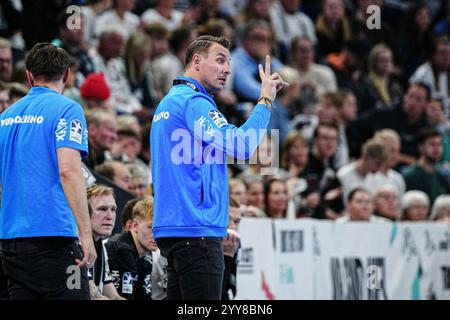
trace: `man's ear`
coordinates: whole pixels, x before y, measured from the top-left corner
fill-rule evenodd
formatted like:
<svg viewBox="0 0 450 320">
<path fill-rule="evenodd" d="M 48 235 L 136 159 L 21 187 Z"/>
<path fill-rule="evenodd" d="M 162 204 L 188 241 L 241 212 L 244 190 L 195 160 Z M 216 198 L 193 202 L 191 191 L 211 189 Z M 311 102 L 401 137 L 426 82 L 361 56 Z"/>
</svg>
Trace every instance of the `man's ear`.
<svg viewBox="0 0 450 320">
<path fill-rule="evenodd" d="M 31 72 L 27 70 L 26 71 L 26 75 L 28 82 L 32 88 L 33 84 L 34 86 L 34 78 Z"/>
<path fill-rule="evenodd" d="M 64 73 L 63 77 L 62 79 L 64 84 L 66 83 L 70 73 L 70 68 L 68 68 Z"/>
<path fill-rule="evenodd" d="M 194 54 L 193 59 L 193 64 L 196 71 L 199 71 L 199 66 L 201 59 L 201 55 L 197 53 L 198 54 Z"/>
</svg>

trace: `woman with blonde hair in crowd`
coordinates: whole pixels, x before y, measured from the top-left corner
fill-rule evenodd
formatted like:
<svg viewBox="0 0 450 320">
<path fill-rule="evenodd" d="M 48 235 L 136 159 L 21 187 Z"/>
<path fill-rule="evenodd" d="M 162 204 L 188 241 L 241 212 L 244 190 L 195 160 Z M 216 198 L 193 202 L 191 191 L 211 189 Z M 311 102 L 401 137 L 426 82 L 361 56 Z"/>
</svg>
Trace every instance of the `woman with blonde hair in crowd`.
<svg viewBox="0 0 450 320">
<path fill-rule="evenodd" d="M 342 0 L 324 0 L 323 3 L 322 10 L 317 19 L 315 24 L 318 41 L 318 58 L 324 58 L 331 53 L 341 53 L 345 43 L 349 41 L 351 37 L 351 31 L 348 19 L 345 15 L 344 5 Z"/>
<path fill-rule="evenodd" d="M 151 41 L 149 36 L 142 32 L 138 31 L 133 34 L 128 40 L 126 44 L 124 57 L 126 65 L 128 80 L 133 94 L 137 96 L 143 106 L 150 110 L 154 110 L 162 96 L 155 87 L 150 61 L 151 51 Z"/>
<path fill-rule="evenodd" d="M 369 72 L 367 81 L 369 90 L 368 93 L 367 107 L 377 109 L 385 108 L 401 101 L 403 96 L 404 90 L 399 80 L 394 76 L 395 68 L 393 54 L 392 50 L 385 44 L 376 44 L 369 53 L 368 66 Z M 365 110 L 360 110 L 361 113 L 370 109 Z"/>
</svg>

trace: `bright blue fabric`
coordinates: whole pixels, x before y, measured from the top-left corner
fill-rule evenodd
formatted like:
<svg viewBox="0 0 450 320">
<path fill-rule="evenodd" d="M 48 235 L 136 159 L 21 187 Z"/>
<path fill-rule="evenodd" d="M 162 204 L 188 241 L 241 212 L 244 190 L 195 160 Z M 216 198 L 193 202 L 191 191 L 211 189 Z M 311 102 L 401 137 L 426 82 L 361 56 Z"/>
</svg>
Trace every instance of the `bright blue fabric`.
<svg viewBox="0 0 450 320">
<path fill-rule="evenodd" d="M 0 213 L 0 239 L 6 239 L 26 237 L 58 236 L 77 237 L 77 227 L 76 222 L 63 191 L 58 170 L 57 149 L 63 147 L 79 150 L 84 157 L 88 153 L 87 130 L 86 122 L 80 105 L 55 91 L 45 87 L 33 87 L 28 94 L 10 107 L 0 115 L 0 176 L 2 187 L 2 199 Z"/>
</svg>

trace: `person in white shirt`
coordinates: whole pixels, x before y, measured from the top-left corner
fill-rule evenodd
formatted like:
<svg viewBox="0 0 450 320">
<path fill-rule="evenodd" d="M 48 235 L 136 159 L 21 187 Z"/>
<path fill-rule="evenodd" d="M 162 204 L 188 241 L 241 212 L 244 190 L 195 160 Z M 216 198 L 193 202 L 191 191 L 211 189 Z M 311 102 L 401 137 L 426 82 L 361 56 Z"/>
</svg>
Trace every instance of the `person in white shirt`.
<svg viewBox="0 0 450 320">
<path fill-rule="evenodd" d="M 386 148 L 380 140 L 370 139 L 363 145 L 361 157 L 357 160 L 339 169 L 337 176 L 342 188 L 344 199 L 347 199 L 352 190 L 357 187 L 363 187 L 373 192 L 374 192 L 373 187 L 368 182 L 369 173 L 374 173 L 380 170 L 380 169 L 387 159 L 388 157 Z"/>
<path fill-rule="evenodd" d="M 142 14 L 141 19 L 145 24 L 148 24 L 157 22 L 162 23 L 170 32 L 181 26 L 183 19 L 184 14 L 180 11 L 173 9 L 176 1 L 174 0 L 159 0 L 155 7 L 147 10 Z"/>
<path fill-rule="evenodd" d="M 395 190 L 399 199 L 402 197 L 406 189 L 404 178 L 401 174 L 393 169 L 396 167 L 400 158 L 401 142 L 400 137 L 393 129 L 383 129 L 375 133 L 374 138 L 379 139 L 383 142 L 387 149 L 388 158 L 379 171 L 370 176 L 370 183 L 375 189 L 384 185 L 391 185 Z"/>
<path fill-rule="evenodd" d="M 127 73 L 124 61 L 121 57 L 124 45 L 124 39 L 120 31 L 114 27 L 110 27 L 102 32 L 99 41 L 98 47 L 91 50 L 90 54 L 94 63 L 96 71 L 103 73 L 105 77 L 111 92 L 113 108 L 116 112 L 129 114 L 142 109 L 142 105 L 140 103 L 138 98 L 132 94 L 130 86 L 127 77 Z"/>
<path fill-rule="evenodd" d="M 140 23 L 139 17 L 131 12 L 135 4 L 135 0 L 115 0 L 113 4 L 113 8 L 105 12 L 99 16 L 96 21 L 95 30 L 95 35 L 98 36 L 106 29 L 110 26 L 113 26 L 120 29 L 125 40 L 126 41 L 137 29 Z"/>
<path fill-rule="evenodd" d="M 345 211 L 345 214 L 335 220 L 336 223 L 357 222 L 365 221 L 368 222 L 384 223 L 389 222 L 389 220 L 381 217 L 373 216 L 373 210 L 374 208 L 372 195 L 366 189 L 362 188 L 354 188 L 349 194 Z"/>
<path fill-rule="evenodd" d="M 435 40 L 431 49 L 431 55 L 430 60 L 418 67 L 409 80 L 410 83 L 422 82 L 430 87 L 432 97 L 442 99 L 444 103 L 446 113 L 448 116 L 450 105 L 450 81 L 449 77 L 450 63 L 450 41 L 445 38 L 439 38 Z"/>
<path fill-rule="evenodd" d="M 271 22 L 276 35 L 277 41 L 287 46 L 291 43 L 292 39 L 297 36 L 306 36 L 310 38 L 315 45 L 317 41 L 314 25 L 311 19 L 305 14 L 299 11 L 301 0 L 281 0 L 279 1 L 275 1 L 270 9 Z"/>
</svg>

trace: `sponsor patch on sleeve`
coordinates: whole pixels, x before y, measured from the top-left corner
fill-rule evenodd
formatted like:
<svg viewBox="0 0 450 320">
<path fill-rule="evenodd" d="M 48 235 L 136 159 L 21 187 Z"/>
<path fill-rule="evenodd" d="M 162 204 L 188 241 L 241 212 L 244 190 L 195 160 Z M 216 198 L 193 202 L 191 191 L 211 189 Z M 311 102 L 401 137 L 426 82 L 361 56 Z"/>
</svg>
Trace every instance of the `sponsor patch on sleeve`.
<svg viewBox="0 0 450 320">
<path fill-rule="evenodd" d="M 62 118 L 58 121 L 57 128 L 55 132 L 56 137 L 56 141 L 63 141 L 65 138 L 67 131 L 67 123 L 66 119 Z"/>
<path fill-rule="evenodd" d="M 72 120 L 70 124 L 70 133 L 69 140 L 77 143 L 80 144 L 82 143 L 82 133 L 83 129 L 81 121 L 74 119 L 76 120 Z"/>
<path fill-rule="evenodd" d="M 217 110 L 210 110 L 208 113 L 208 115 L 211 119 L 217 126 L 219 128 L 220 128 L 228 123 L 225 117 Z"/>
</svg>

